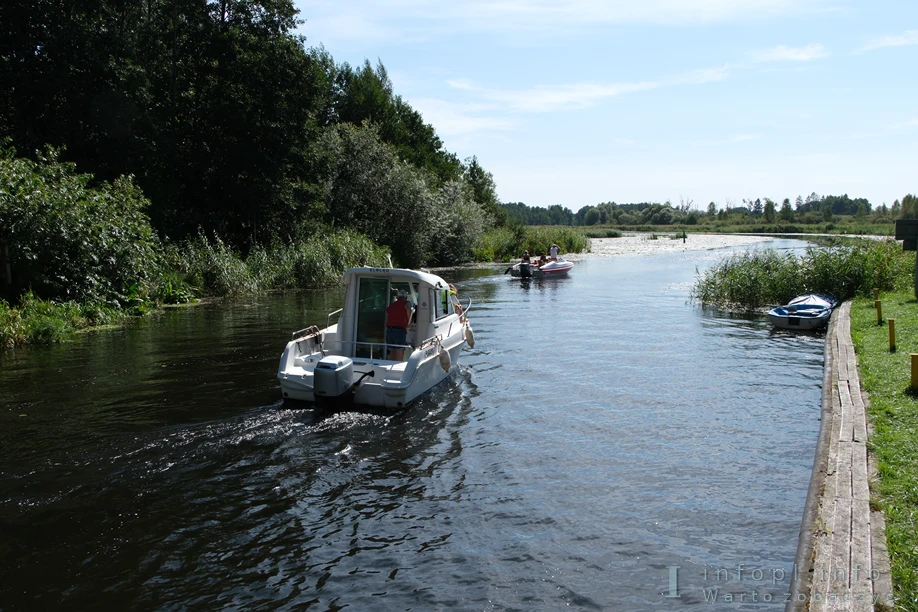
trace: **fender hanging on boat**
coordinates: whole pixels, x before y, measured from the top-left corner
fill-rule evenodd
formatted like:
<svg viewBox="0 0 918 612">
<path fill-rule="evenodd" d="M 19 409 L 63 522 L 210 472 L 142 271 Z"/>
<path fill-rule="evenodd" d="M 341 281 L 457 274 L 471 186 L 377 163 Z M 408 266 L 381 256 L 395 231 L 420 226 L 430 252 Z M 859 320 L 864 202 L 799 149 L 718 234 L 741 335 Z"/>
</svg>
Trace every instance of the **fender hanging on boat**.
<svg viewBox="0 0 918 612">
<path fill-rule="evenodd" d="M 451 364 L 451 358 L 449 352 L 441 347 L 440 346 L 439 360 L 440 364 L 444 371 L 449 371 Z"/>
<path fill-rule="evenodd" d="M 473 331 L 470 325 L 466 325 L 465 332 L 465 338 L 466 342 L 470 348 L 474 348 L 475 342 Z"/>
</svg>

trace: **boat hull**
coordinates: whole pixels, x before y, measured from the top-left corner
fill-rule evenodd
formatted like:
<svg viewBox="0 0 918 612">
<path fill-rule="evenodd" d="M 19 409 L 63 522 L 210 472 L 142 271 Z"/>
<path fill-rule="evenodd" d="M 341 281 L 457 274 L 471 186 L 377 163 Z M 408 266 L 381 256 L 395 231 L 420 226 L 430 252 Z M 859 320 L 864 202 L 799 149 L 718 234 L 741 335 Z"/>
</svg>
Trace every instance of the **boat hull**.
<svg viewBox="0 0 918 612">
<path fill-rule="evenodd" d="M 447 378 L 458 369 L 457 363 L 465 341 L 463 340 L 450 349 L 441 349 L 420 360 L 412 375 L 410 383 L 400 384 L 406 369 L 406 363 L 362 360 L 355 360 L 353 378 L 354 392 L 345 398 L 322 398 L 314 393 L 314 374 L 308 369 L 295 367 L 279 371 L 278 376 L 283 398 L 338 407 L 346 406 L 350 404 L 394 408 L 405 407 Z M 445 350 L 449 355 L 449 368 L 444 370 L 440 355 Z M 373 375 L 359 379 L 365 374 L 371 371 Z"/>
<path fill-rule="evenodd" d="M 795 314 L 785 312 L 775 312 L 780 309 L 773 309 L 768 316 L 774 326 L 781 329 L 800 330 L 814 330 L 824 327 L 828 322 L 831 315 L 831 309 L 816 312 L 803 314 L 799 313 Z"/>
<path fill-rule="evenodd" d="M 836 302 L 831 296 L 816 294 L 810 294 L 797 297 L 784 306 L 780 306 L 769 311 L 768 316 L 774 326 L 781 329 L 800 330 L 812 330 L 822 328 L 828 323 Z"/>
<path fill-rule="evenodd" d="M 564 260 L 558 260 L 540 267 L 530 264 L 518 263 L 510 268 L 511 276 L 521 278 L 534 278 L 538 279 L 563 277 L 567 276 L 574 266 L 574 263 Z"/>
</svg>

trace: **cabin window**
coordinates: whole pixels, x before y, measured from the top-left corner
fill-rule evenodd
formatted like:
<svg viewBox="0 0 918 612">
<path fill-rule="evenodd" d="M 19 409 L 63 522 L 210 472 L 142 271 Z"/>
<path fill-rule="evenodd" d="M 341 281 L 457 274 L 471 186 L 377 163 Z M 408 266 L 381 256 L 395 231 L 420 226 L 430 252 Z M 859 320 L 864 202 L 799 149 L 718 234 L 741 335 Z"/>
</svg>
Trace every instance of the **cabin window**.
<svg viewBox="0 0 918 612">
<path fill-rule="evenodd" d="M 432 301 L 435 306 L 435 318 L 440 319 L 453 313 L 453 305 L 450 299 L 448 290 L 441 290 L 437 289 L 432 291 Z"/>
<path fill-rule="evenodd" d="M 414 289 L 412 289 L 412 284 L 404 281 L 393 281 L 390 286 L 389 305 L 396 300 L 398 291 L 403 290 L 407 292 L 408 296 L 408 301 L 414 306 L 417 301 L 417 285 L 414 283 Z"/>
</svg>

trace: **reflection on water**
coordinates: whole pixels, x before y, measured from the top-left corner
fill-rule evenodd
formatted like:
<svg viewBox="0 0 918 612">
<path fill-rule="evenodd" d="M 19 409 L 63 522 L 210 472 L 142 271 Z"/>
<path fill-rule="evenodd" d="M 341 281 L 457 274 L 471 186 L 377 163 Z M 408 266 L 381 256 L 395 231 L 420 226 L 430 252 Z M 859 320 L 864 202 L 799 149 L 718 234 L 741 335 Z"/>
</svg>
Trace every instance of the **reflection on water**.
<svg viewBox="0 0 918 612">
<path fill-rule="evenodd" d="M 323 416 L 304 405 L 283 405 L 274 376 L 278 357 L 291 330 L 318 323 L 339 306 L 340 292 L 265 298 L 178 310 L 122 330 L 86 335 L 74 344 L 21 351 L 0 357 L 0 556 L 0 607 L 271 608 L 362 609 L 553 609 L 656 610 L 705 603 L 720 588 L 713 610 L 778 608 L 787 589 L 818 427 L 823 338 L 773 333 L 764 317 L 740 317 L 694 308 L 685 302 L 695 269 L 708 265 L 714 253 L 687 254 L 581 261 L 568 279 L 516 280 L 497 271 L 450 273 L 464 297 L 472 296 L 477 348 L 464 354 L 455 376 L 403 412 L 359 411 Z M 723 602 L 724 591 L 748 593 L 744 601 Z M 737 580 L 738 564 L 749 570 Z"/>
</svg>

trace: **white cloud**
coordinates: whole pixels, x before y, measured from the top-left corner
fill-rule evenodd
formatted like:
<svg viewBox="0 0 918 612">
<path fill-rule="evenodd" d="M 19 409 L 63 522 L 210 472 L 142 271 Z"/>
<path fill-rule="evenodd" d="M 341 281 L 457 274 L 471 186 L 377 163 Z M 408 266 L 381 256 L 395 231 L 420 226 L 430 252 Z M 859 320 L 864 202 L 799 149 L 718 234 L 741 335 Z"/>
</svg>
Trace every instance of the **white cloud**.
<svg viewBox="0 0 918 612">
<path fill-rule="evenodd" d="M 906 30 L 903 34 L 895 35 L 888 35 L 872 39 L 862 48 L 862 51 L 868 51 L 888 47 L 906 46 L 913 45 L 918 45 L 918 30 Z"/>
<path fill-rule="evenodd" d="M 412 101 L 412 105 L 422 114 L 424 121 L 436 127 L 437 132 L 440 137 L 457 137 L 487 131 L 505 131 L 513 129 L 516 123 L 512 120 L 493 116 L 494 112 L 494 107 L 490 105 L 466 104 L 459 104 L 433 98 L 423 98 Z"/>
<path fill-rule="evenodd" d="M 550 85 L 538 85 L 527 89 L 513 90 L 488 89 L 478 85 L 467 79 L 456 79 L 448 81 L 449 86 L 476 95 L 494 105 L 496 111 L 501 109 L 537 113 L 578 110 L 595 106 L 604 100 L 627 94 L 680 85 L 693 85 L 725 80 L 728 76 L 727 66 L 719 68 L 694 70 L 666 79 L 629 82 L 601 83 L 581 83 Z"/>
<path fill-rule="evenodd" d="M 671 84 L 677 85 L 686 84 L 701 84 L 725 80 L 729 75 L 727 65 L 717 68 L 692 70 L 671 80 Z"/>
<path fill-rule="evenodd" d="M 660 87 L 660 82 L 644 82 L 603 84 L 597 83 L 584 83 L 554 86 L 538 86 L 528 90 L 497 92 L 490 92 L 486 95 L 501 103 L 508 105 L 517 110 L 529 112 L 550 112 L 562 110 L 576 110 L 593 106 L 602 100 L 628 93 L 643 91 Z"/>
<path fill-rule="evenodd" d="M 474 82 L 469 79 L 455 79 L 453 80 L 448 80 L 447 83 L 449 86 L 455 89 L 466 90 L 472 90 L 477 88 L 474 83 Z"/>
<path fill-rule="evenodd" d="M 830 53 L 820 44 L 814 42 L 803 47 L 789 47 L 785 45 L 780 45 L 772 49 L 758 51 L 753 53 L 756 60 L 762 62 L 787 61 L 810 61 L 827 57 Z"/>
</svg>

